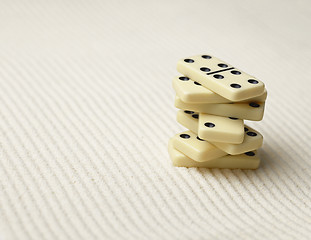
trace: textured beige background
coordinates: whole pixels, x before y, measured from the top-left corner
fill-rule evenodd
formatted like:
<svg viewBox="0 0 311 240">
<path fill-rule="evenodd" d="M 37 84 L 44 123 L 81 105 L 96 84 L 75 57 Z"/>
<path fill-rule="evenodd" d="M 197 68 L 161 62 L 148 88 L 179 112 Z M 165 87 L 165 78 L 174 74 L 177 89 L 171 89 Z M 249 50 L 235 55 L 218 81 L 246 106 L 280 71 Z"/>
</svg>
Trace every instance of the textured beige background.
<svg viewBox="0 0 311 240">
<path fill-rule="evenodd" d="M 182 239 L 311 239 L 311 172 L 310 131 L 311 112 L 310 108 L 311 74 L 311 1 L 191 1 L 187 0 L 175 1 L 62 1 L 17 1 L 1 0 L 0 5 L 0 128 L 1 132 L 0 203 L 1 235 L 3 239 Z M 265 81 L 269 93 L 264 121 L 257 123 L 249 123 L 264 134 L 265 142 L 261 152 L 263 163 L 257 171 L 190 169 L 172 167 L 166 150 L 168 139 L 183 128 L 175 121 L 176 110 L 173 106 L 174 93 L 171 86 L 172 78 L 177 74 L 175 67 L 177 60 L 183 57 L 202 53 L 212 54 Z"/>
</svg>

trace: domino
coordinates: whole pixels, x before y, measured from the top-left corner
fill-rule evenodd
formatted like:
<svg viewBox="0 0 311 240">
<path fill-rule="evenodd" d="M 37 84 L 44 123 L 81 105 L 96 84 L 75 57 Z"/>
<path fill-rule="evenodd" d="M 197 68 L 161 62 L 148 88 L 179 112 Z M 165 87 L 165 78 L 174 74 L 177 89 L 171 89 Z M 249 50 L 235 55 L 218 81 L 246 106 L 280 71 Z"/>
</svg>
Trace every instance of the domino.
<svg viewBox="0 0 311 240">
<path fill-rule="evenodd" d="M 197 103 L 186 103 L 182 101 L 177 95 L 175 98 L 175 107 L 184 110 L 189 110 L 197 112 L 211 114 L 221 116 L 229 117 L 233 117 L 247 120 L 258 121 L 262 120 L 264 112 L 264 108 L 265 104 L 264 102 L 259 103 L 255 102 L 247 103 L 222 103 L 218 104 L 214 103 L 213 104 Z"/>
<path fill-rule="evenodd" d="M 201 139 L 195 134 L 190 131 L 186 131 L 179 134 L 176 134 L 172 139 L 175 148 L 187 156 L 195 161 L 201 162 L 203 161 L 207 161 L 227 155 L 227 153 L 219 149 L 210 143 L 202 139 Z"/>
<path fill-rule="evenodd" d="M 246 125 L 244 127 L 244 139 L 242 143 L 240 144 L 221 143 L 217 142 L 209 142 L 214 145 L 218 148 L 222 150 L 231 155 L 236 155 L 255 150 L 261 147 L 263 142 L 263 137 L 259 132 L 252 128 Z M 193 132 L 197 134 L 198 133 L 199 115 L 199 114 L 194 112 L 188 111 L 179 110 L 177 114 L 177 120 L 179 123 Z"/>
<path fill-rule="evenodd" d="M 213 115 L 208 114 L 200 113 L 199 118 L 198 133 L 200 138 L 212 142 L 217 142 L 228 143 L 239 144 L 243 142 L 244 138 L 244 123 L 242 119 L 235 118 L 229 117 L 224 117 Z"/>
<path fill-rule="evenodd" d="M 232 101 L 240 101 L 258 96 L 264 93 L 264 83 L 252 76 L 239 70 L 219 59 L 210 55 L 199 55 L 179 60 L 177 64 L 177 70 L 182 74 L 196 81 L 217 94 Z"/>
<path fill-rule="evenodd" d="M 173 80 L 173 87 L 176 93 L 180 98 L 183 102 L 192 103 L 229 103 L 233 102 L 213 92 L 199 83 L 190 79 L 190 78 L 183 76 L 178 76 L 180 77 L 175 77 Z M 266 101 L 267 93 L 266 89 L 265 89 L 263 94 L 253 98 L 247 99 L 240 102 L 262 102 Z"/>
<path fill-rule="evenodd" d="M 228 155 L 215 159 L 202 162 L 198 162 L 193 160 L 174 148 L 174 144 L 171 138 L 168 145 L 168 150 L 169 154 L 174 166 L 181 167 L 195 167 L 214 168 L 237 169 L 257 169 L 260 164 L 260 159 L 258 155 L 257 151 L 253 151 L 247 152 L 243 154 L 237 155 Z"/>
</svg>

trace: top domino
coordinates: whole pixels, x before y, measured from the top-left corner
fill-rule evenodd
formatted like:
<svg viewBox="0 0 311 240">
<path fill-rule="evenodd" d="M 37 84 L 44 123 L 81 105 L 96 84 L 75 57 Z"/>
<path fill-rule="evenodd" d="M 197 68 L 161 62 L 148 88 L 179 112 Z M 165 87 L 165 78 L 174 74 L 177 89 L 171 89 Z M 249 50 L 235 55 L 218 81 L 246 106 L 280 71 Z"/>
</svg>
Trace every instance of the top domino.
<svg viewBox="0 0 311 240">
<path fill-rule="evenodd" d="M 184 75 L 200 83 L 205 87 L 222 96 L 223 97 L 235 102 L 236 101 L 240 101 L 255 97 L 263 94 L 265 89 L 264 83 L 250 75 L 239 70 L 217 58 L 210 55 L 199 55 L 179 60 L 177 64 L 177 70 Z"/>
</svg>

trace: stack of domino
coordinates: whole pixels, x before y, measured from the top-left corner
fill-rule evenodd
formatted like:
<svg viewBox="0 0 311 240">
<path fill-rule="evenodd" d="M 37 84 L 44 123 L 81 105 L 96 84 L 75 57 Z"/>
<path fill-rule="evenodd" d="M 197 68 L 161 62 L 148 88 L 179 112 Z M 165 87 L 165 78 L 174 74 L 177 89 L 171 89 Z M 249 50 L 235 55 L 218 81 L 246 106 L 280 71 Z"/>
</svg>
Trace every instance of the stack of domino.
<svg viewBox="0 0 311 240">
<path fill-rule="evenodd" d="M 176 93 L 175 106 L 180 109 L 177 115 L 177 121 L 189 130 L 178 134 L 171 138 L 169 142 L 169 153 L 174 165 L 181 167 L 196 167 L 217 168 L 240 169 L 257 169 L 260 163 L 260 159 L 257 153 L 257 149 L 261 147 L 263 140 L 262 135 L 254 129 L 244 124 L 244 120 L 260 121 L 263 117 L 265 102 L 267 95 L 263 82 L 235 68 L 219 59 L 209 55 L 199 55 L 180 60 L 177 65 L 177 69 L 183 76 L 176 77 L 173 81 L 173 86 Z"/>
</svg>

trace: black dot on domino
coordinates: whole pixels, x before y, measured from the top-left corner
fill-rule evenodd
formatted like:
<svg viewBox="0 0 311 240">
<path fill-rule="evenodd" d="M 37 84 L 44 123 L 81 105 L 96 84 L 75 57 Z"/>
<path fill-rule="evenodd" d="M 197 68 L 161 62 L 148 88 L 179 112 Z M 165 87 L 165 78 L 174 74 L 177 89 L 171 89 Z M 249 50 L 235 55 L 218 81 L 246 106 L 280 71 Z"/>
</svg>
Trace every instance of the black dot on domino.
<svg viewBox="0 0 311 240">
<path fill-rule="evenodd" d="M 225 77 L 219 74 L 217 74 L 213 76 L 214 78 L 219 79 L 223 79 Z"/>
<path fill-rule="evenodd" d="M 194 80 L 194 84 L 201 86 L 201 84 L 195 81 Z"/>
<path fill-rule="evenodd" d="M 241 73 L 241 72 L 234 70 L 230 72 L 235 75 L 240 75 Z"/>
<path fill-rule="evenodd" d="M 256 108 L 260 107 L 260 105 L 256 103 L 252 102 L 248 104 L 250 105 L 249 106 Z"/>
<path fill-rule="evenodd" d="M 211 70 L 209 68 L 205 67 L 201 67 L 200 70 L 204 72 L 209 72 Z"/>
<path fill-rule="evenodd" d="M 252 84 L 258 84 L 259 82 L 257 80 L 253 79 L 249 79 L 248 82 Z"/>
<path fill-rule="evenodd" d="M 212 57 L 208 55 L 202 55 L 202 58 L 207 59 L 211 59 Z"/>
<path fill-rule="evenodd" d="M 184 59 L 185 62 L 189 63 L 193 63 L 195 61 L 192 59 Z"/>
<path fill-rule="evenodd" d="M 228 67 L 228 65 L 226 64 L 221 63 L 219 64 L 218 65 L 218 66 L 224 68 Z"/>
<path fill-rule="evenodd" d="M 196 119 L 200 118 L 199 117 L 199 115 L 197 114 L 193 114 L 192 117 Z"/>
<path fill-rule="evenodd" d="M 191 80 L 187 77 L 180 77 L 178 78 L 182 81 L 186 81 Z"/>
<path fill-rule="evenodd" d="M 229 119 L 235 120 L 239 119 L 234 117 L 229 117 Z"/>
<path fill-rule="evenodd" d="M 210 122 L 206 122 L 204 125 L 207 127 L 211 128 L 215 127 L 215 124 Z"/>
<path fill-rule="evenodd" d="M 193 114 L 195 112 L 186 110 L 184 112 L 187 114 Z"/>
<path fill-rule="evenodd" d="M 244 126 L 244 130 L 245 132 L 249 131 L 249 129 L 245 127 Z"/>
<path fill-rule="evenodd" d="M 201 141 L 206 141 L 202 139 L 197 136 L 197 139 Z"/>
<path fill-rule="evenodd" d="M 253 136 L 251 137 L 256 136 L 257 136 L 257 133 L 253 132 L 247 132 L 248 137 L 249 136 Z"/>
<path fill-rule="evenodd" d="M 241 85 L 234 83 L 230 85 L 232 88 L 241 88 Z"/>
<path fill-rule="evenodd" d="M 246 152 L 245 155 L 250 156 L 254 156 L 256 154 L 254 152 L 250 151 L 251 152 Z"/>
<path fill-rule="evenodd" d="M 190 135 L 186 134 L 181 134 L 180 137 L 185 139 L 189 139 L 190 137 Z"/>
</svg>

